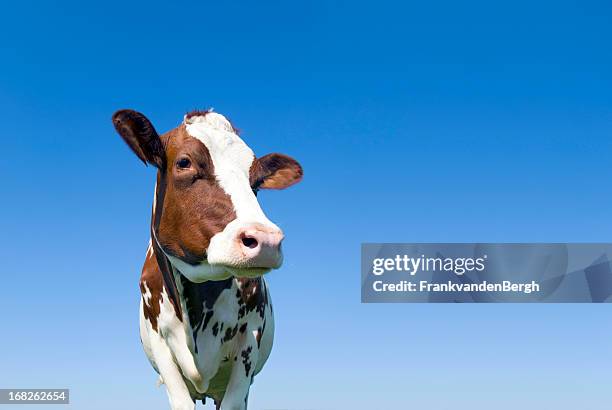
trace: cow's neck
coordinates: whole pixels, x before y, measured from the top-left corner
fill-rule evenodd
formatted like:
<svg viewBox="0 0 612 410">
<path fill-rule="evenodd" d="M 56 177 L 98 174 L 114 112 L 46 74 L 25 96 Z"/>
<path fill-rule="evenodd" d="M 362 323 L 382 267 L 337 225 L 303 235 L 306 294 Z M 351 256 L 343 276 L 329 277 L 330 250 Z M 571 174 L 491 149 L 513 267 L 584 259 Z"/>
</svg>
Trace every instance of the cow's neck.
<svg viewBox="0 0 612 410">
<path fill-rule="evenodd" d="M 198 332 L 206 329 L 213 314 L 213 308 L 222 292 L 232 287 L 234 283 L 234 278 L 217 281 L 208 281 L 201 283 L 195 283 L 190 281 L 175 267 L 171 263 L 162 250 L 152 229 L 152 245 L 162 276 L 164 287 L 173 306 L 177 317 L 184 325 L 185 330 L 192 337 L 193 343 L 192 347 L 196 353 L 198 352 L 197 343 Z"/>
</svg>

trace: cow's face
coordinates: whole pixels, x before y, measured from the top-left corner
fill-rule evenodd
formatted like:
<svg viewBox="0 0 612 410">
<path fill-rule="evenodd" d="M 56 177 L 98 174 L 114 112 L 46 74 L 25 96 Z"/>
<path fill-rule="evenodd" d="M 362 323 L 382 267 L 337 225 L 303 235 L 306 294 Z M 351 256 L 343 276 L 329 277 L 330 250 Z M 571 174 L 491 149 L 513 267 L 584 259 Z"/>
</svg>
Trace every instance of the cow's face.
<svg viewBox="0 0 612 410">
<path fill-rule="evenodd" d="M 265 216 L 258 203 L 255 193 L 260 189 L 282 189 L 301 181 L 302 167 L 292 158 L 279 154 L 270 154 L 258 159 L 237 134 L 229 121 L 221 115 L 213 112 L 196 112 L 188 114 L 181 125 L 160 137 L 146 116 L 131 110 L 120 110 L 113 115 L 113 122 L 117 131 L 140 159 L 157 167 L 158 173 L 152 221 L 152 235 L 173 265 L 191 281 L 219 280 L 232 275 L 251 277 L 261 275 L 280 266 L 282 262 L 281 242 L 283 238 L 283 232 Z"/>
</svg>

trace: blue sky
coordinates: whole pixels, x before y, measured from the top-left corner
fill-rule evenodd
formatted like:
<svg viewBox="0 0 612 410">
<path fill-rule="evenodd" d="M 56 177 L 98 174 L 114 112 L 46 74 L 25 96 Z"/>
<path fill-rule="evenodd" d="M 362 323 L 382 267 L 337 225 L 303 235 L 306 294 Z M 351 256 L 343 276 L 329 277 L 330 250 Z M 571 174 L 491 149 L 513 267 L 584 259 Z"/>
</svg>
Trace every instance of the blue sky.
<svg viewBox="0 0 612 410">
<path fill-rule="evenodd" d="M 278 322 L 273 355 L 251 390 L 251 408 L 259 410 L 388 409 L 593 409 L 609 406 L 612 335 L 609 305 L 361 305 L 359 256 L 360 242 L 547 241 L 611 241 L 612 119 L 612 7 L 607 2 L 304 2 L 166 3 L 109 1 L 95 4 L 79 2 L 11 2 L 0 15 L 0 96 L 3 142 L 0 255 L 2 264 L 0 387 L 71 387 L 73 409 L 168 408 L 164 393 L 142 351 L 138 336 L 138 278 L 146 247 L 155 171 L 142 166 L 114 132 L 109 117 L 118 108 L 134 108 L 146 114 L 161 132 L 177 126 L 186 110 L 211 106 L 232 118 L 255 153 L 283 152 L 298 158 L 306 171 L 303 183 L 284 192 L 262 192 L 262 207 L 286 232 L 284 268 L 268 276 Z"/>
</svg>

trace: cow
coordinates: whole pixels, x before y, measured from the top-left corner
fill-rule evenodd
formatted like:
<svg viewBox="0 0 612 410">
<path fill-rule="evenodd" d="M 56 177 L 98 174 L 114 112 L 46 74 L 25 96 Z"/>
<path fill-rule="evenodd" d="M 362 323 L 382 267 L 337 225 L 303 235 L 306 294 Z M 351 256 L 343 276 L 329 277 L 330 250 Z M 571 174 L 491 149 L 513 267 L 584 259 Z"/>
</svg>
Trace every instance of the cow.
<svg viewBox="0 0 612 410">
<path fill-rule="evenodd" d="M 303 175 L 302 166 L 291 157 L 276 153 L 257 158 L 239 136 L 232 123 L 223 116 L 211 110 L 189 112 L 180 125 L 160 136 L 147 118 L 135 110 L 119 110 L 112 117 L 114 128 L 140 160 L 158 169 L 150 225 L 150 240 L 140 280 L 140 336 L 145 353 L 167 391 L 171 408 L 175 410 L 194 409 L 197 400 L 213 399 L 217 410 L 246 410 L 250 386 L 268 358 L 272 347 L 274 331 L 273 309 L 264 274 L 281 266 L 283 233 L 263 212 L 256 197 L 259 189 L 284 189 L 300 181 Z"/>
</svg>

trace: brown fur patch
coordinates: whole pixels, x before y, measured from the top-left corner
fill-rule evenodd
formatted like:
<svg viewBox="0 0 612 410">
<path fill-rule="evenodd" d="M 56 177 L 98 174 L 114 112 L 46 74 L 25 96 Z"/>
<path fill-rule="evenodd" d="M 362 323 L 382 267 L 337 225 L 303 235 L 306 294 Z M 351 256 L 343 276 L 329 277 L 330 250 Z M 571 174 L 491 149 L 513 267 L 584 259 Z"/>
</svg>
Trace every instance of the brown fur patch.
<svg viewBox="0 0 612 410">
<path fill-rule="evenodd" d="M 163 286 L 163 282 L 159 270 L 155 256 L 151 253 L 147 257 L 141 273 L 140 284 L 140 288 L 142 296 L 144 317 L 151 323 L 153 330 L 158 331 L 158 326 L 157 321 L 160 311 L 161 295 Z M 150 299 L 147 301 L 144 296 L 147 292 L 147 288 L 151 295 Z"/>
<path fill-rule="evenodd" d="M 182 321 L 182 316 L 178 299 L 178 292 L 176 291 L 174 282 L 167 258 L 163 255 L 160 256 L 155 250 L 156 246 L 153 246 L 153 251 L 148 253 L 142 271 L 140 281 L 140 287 L 143 303 L 143 312 L 144 316 L 151 324 L 154 331 L 158 331 L 158 318 L 161 310 L 162 294 L 164 288 L 168 296 L 175 311 L 176 316 Z M 151 296 L 148 301 L 144 298 L 148 290 Z M 160 260 L 164 266 L 163 270 L 159 264 Z M 162 271 L 169 269 L 166 274 Z M 160 259 L 164 258 L 165 263 Z"/>
</svg>

